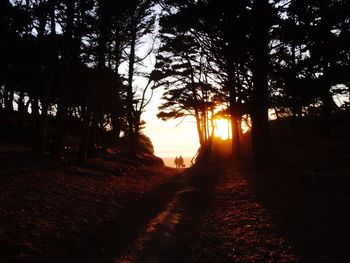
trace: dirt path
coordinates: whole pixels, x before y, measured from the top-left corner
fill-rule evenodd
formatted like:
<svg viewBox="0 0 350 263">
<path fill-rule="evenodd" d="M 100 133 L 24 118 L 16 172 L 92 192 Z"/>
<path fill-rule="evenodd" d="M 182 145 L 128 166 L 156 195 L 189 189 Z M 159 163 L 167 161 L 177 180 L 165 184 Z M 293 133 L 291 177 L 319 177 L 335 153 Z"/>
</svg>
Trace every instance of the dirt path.
<svg viewBox="0 0 350 263">
<path fill-rule="evenodd" d="M 88 242 L 82 245 L 80 250 L 71 252 L 68 257 L 58 260 L 58 262 L 234 262 L 291 262 L 298 261 L 291 251 L 287 243 L 278 235 L 278 231 L 273 225 L 267 211 L 257 202 L 247 182 L 237 173 L 231 170 L 216 167 L 209 167 L 185 172 L 145 196 L 140 200 L 127 206 L 113 222 L 102 232 L 90 237 Z"/>
<path fill-rule="evenodd" d="M 187 256 L 191 254 L 187 242 L 191 237 L 190 224 L 195 224 L 194 217 L 199 215 L 200 210 L 205 210 L 208 200 L 205 196 L 209 194 L 213 184 L 208 181 L 207 178 L 195 177 L 191 174 L 185 172 L 177 177 L 161 186 L 143 197 L 137 202 L 128 205 L 120 214 L 110 227 L 106 228 L 103 232 L 91 239 L 90 243 L 83 247 L 80 251 L 76 251 L 63 260 L 67 262 L 155 262 L 166 262 L 183 261 Z M 185 232 L 183 228 L 188 228 Z"/>
<path fill-rule="evenodd" d="M 89 263 L 146 262 L 328 262 L 349 262 L 350 210 L 348 205 L 350 201 L 349 182 L 335 178 L 324 178 L 316 188 L 295 179 L 294 173 L 275 171 L 258 171 L 256 175 L 249 169 L 241 169 L 242 174 L 232 166 L 222 163 L 181 172 L 162 166 L 139 167 L 122 176 L 111 175 L 114 171 L 110 165 L 102 165 L 97 161 L 85 167 L 71 165 L 59 166 L 50 164 L 38 170 L 21 168 L 21 172 L 10 173 L 0 177 L 0 262 L 33 263 L 73 263 L 85 262 Z"/>
</svg>

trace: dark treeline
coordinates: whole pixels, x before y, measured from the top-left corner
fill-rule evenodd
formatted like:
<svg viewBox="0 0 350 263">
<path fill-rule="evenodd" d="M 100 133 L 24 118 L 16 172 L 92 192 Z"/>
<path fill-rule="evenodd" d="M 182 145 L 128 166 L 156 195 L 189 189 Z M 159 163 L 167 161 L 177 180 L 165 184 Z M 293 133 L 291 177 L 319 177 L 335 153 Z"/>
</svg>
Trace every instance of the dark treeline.
<svg viewBox="0 0 350 263">
<path fill-rule="evenodd" d="M 350 2 L 345 0 L 283 0 L 279 1 L 257 0 L 185 0 L 181 1 L 123 0 L 118 1 L 106 0 L 36 0 L 16 1 L 0 0 L 0 63 L 1 111 L 13 112 L 13 101 L 17 103 L 18 117 L 30 115 L 36 131 L 36 146 L 41 152 L 49 148 L 55 156 L 61 156 L 66 133 L 75 134 L 80 138 L 79 153 L 80 160 L 85 160 L 87 151 L 96 144 L 118 146 L 123 133 L 127 139 L 126 148 L 132 156 L 136 153 L 142 126 L 141 115 L 149 101 L 146 97 L 147 90 L 162 86 L 165 90 L 159 115 L 161 119 L 180 118 L 191 115 L 195 116 L 201 149 L 208 153 L 215 133 L 214 118 L 229 118 L 232 125 L 232 153 L 239 158 L 241 154 L 241 121 L 251 123 L 253 156 L 256 164 L 263 163 L 267 153 L 269 138 L 269 113 L 273 110 L 276 118 L 291 117 L 295 120 L 305 116 L 316 116 L 322 120 L 321 131 L 325 137 L 331 136 L 332 114 L 348 109 L 348 104 L 335 105 L 333 95 L 345 96 L 349 93 L 350 73 Z M 155 69 L 149 74 L 141 74 L 147 83 L 141 92 L 136 92 L 135 78 L 140 75 L 138 67 L 151 52 L 156 56 Z M 151 39 L 158 30 L 159 49 L 147 51 L 145 56 L 139 56 L 137 50 L 151 47 L 143 37 Z M 54 119 L 53 130 L 49 136 L 47 122 Z M 120 69 L 127 64 L 126 74 Z"/>
<path fill-rule="evenodd" d="M 88 151 L 97 145 L 110 146 L 121 146 L 121 137 L 128 138 L 126 148 L 131 155 L 136 154 L 142 124 L 140 117 L 147 103 L 145 92 L 139 96 L 134 85 L 135 77 L 140 73 L 136 70 L 145 58 L 140 58 L 137 52 L 143 37 L 153 32 L 155 23 L 155 15 L 153 11 L 154 2 L 150 0 L 115 1 L 97 0 L 38 0 L 14 1 L 0 0 L 0 7 L 0 64 L 1 110 L 9 113 L 14 111 L 14 101 L 17 108 L 19 121 L 30 118 L 31 124 L 35 131 L 35 147 L 40 151 L 50 151 L 57 157 L 62 155 L 67 135 L 72 135 L 80 141 L 78 146 L 79 158 L 84 162 Z M 143 74 L 149 83 L 144 89 L 150 88 L 151 80 L 148 74 Z M 125 74 L 121 69 L 123 63 L 127 69 Z"/>
</svg>

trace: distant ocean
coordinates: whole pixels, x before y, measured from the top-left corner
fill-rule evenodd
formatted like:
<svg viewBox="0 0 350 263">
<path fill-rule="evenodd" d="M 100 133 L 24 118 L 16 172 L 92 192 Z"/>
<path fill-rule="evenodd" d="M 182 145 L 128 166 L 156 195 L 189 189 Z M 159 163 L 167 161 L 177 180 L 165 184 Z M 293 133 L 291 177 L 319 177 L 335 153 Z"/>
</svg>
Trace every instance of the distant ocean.
<svg viewBox="0 0 350 263">
<path fill-rule="evenodd" d="M 162 158 L 164 161 L 165 165 L 171 167 L 175 167 L 175 162 L 174 164 L 175 157 L 173 158 Z M 191 166 L 192 165 L 191 162 L 192 157 L 183 157 L 185 164 L 187 168 Z"/>
</svg>

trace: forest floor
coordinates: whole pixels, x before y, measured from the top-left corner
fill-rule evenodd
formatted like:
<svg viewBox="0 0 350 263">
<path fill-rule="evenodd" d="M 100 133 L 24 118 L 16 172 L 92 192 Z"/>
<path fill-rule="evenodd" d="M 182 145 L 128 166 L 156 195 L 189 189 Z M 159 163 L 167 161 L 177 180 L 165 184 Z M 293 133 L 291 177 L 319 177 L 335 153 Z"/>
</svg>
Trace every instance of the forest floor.
<svg viewBox="0 0 350 263">
<path fill-rule="evenodd" d="M 121 167 L 121 164 L 95 159 L 83 166 L 68 162 L 55 162 L 32 153 L 24 148 L 20 150 L 9 145 L 3 145 L 0 152 L 1 165 L 0 188 L 0 262 L 180 262 L 350 262 L 350 232 L 349 185 L 348 178 L 304 178 L 283 167 L 256 171 L 224 162 L 183 170 L 178 170 L 158 165 Z"/>
</svg>

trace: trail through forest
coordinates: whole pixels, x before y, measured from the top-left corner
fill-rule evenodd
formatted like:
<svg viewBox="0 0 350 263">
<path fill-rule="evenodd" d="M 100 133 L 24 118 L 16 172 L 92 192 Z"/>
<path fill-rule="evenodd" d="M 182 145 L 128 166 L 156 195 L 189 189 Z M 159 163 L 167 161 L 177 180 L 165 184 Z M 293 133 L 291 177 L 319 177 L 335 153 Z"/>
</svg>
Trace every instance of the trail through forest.
<svg viewBox="0 0 350 263">
<path fill-rule="evenodd" d="M 317 183 L 299 178 L 297 171 L 283 166 L 255 171 L 247 167 L 238 167 L 225 161 L 181 170 L 158 165 L 148 166 L 139 165 L 127 167 L 119 163 L 96 158 L 83 166 L 69 162 L 43 161 L 43 155 L 34 155 L 29 151 L 9 147 L 0 155 L 3 169 L 0 179 L 0 206 L 2 210 L 0 216 L 0 262 L 42 263 L 47 262 L 99 262 L 103 263 L 126 262 L 348 262 L 350 258 L 348 253 L 350 228 L 347 223 L 350 219 L 348 204 L 350 200 L 348 176 L 321 176 Z M 11 163 L 12 155 L 19 156 L 28 162 Z"/>
<path fill-rule="evenodd" d="M 247 181 L 236 171 L 216 166 L 186 171 L 147 195 L 141 200 L 127 207 L 118 219 L 96 236 L 92 237 L 89 244 L 69 256 L 65 261 L 76 262 L 233 262 L 267 262 L 271 261 L 286 262 L 298 261 L 287 242 L 280 236 L 268 213 L 257 200 L 250 188 Z"/>
</svg>

